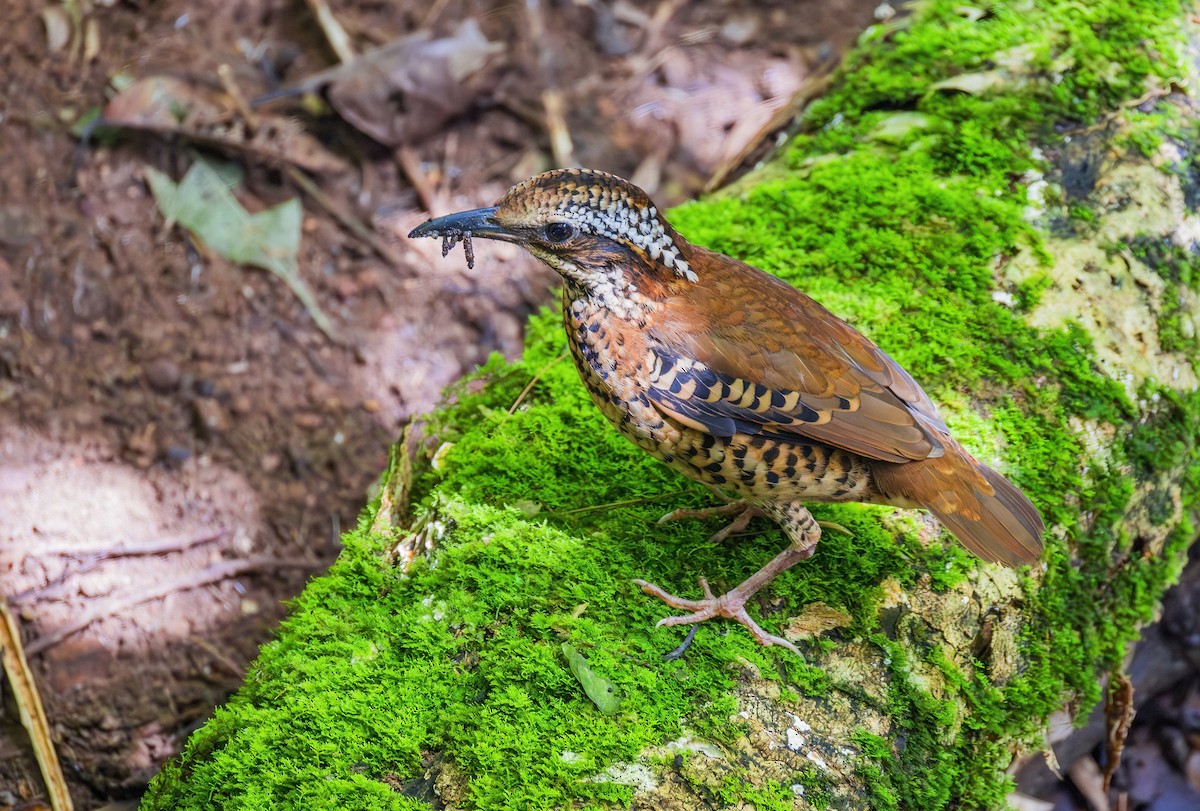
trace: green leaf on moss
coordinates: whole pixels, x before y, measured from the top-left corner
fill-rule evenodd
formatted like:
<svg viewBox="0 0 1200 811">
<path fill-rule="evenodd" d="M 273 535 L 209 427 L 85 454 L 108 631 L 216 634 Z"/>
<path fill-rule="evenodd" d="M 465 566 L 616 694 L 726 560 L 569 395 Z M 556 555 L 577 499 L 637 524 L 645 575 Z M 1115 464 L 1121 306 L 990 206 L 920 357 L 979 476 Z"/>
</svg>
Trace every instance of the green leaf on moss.
<svg viewBox="0 0 1200 811">
<path fill-rule="evenodd" d="M 585 692 L 601 712 L 607 715 L 612 715 L 620 708 L 621 700 L 613 683 L 593 671 L 586 658 L 568 643 L 563 643 L 562 650 L 572 671 L 583 687 Z"/>
</svg>

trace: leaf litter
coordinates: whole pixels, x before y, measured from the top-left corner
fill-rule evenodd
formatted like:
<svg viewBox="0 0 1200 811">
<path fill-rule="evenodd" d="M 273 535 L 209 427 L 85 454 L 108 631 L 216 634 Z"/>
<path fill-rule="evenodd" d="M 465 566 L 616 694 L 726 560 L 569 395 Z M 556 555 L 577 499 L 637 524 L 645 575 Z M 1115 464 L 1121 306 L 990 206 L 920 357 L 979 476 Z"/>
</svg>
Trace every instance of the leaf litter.
<svg viewBox="0 0 1200 811">
<path fill-rule="evenodd" d="M 339 330 L 320 307 L 316 295 L 299 274 L 298 261 L 301 234 L 302 210 L 299 199 L 293 198 L 261 212 L 251 214 L 238 201 L 231 190 L 241 181 L 241 171 L 232 166 L 220 167 L 199 158 L 178 184 L 153 167 L 145 167 L 146 177 L 159 208 L 169 223 L 179 223 L 205 245 L 231 262 L 253 266 L 269 271 L 286 284 L 309 313 L 317 327 L 332 341 L 340 342 Z"/>
</svg>

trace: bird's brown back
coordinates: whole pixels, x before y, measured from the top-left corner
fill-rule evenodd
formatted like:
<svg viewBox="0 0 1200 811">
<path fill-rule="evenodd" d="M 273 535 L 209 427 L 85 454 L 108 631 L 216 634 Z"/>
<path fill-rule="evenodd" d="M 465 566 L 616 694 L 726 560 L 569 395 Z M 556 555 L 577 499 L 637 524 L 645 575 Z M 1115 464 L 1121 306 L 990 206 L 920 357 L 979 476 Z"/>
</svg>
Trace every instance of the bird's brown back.
<svg viewBox="0 0 1200 811">
<path fill-rule="evenodd" d="M 731 407 L 730 412 L 761 423 L 772 432 L 793 433 L 871 458 L 899 462 L 941 455 L 939 435 L 948 432 L 927 395 L 905 370 L 871 341 L 802 292 L 772 276 L 740 261 L 690 245 L 689 259 L 701 282 L 676 284 L 650 322 L 648 333 L 682 357 L 698 360 L 718 376 L 762 386 L 783 399 L 798 394 L 796 407 L 756 415 Z M 803 409 L 818 413 L 816 419 L 798 419 Z"/>
<path fill-rule="evenodd" d="M 1012 565 L 1035 560 L 1041 552 L 1044 526 L 1035 508 L 1016 487 L 969 455 L 951 436 L 926 393 L 902 367 L 867 338 L 805 294 L 752 266 L 703 248 L 690 245 L 684 254 L 700 280 L 699 284 L 675 283 L 647 324 L 647 336 L 677 358 L 700 362 L 706 371 L 690 371 L 710 390 L 714 380 L 733 385 L 733 393 L 759 386 L 752 403 L 691 398 L 686 402 L 663 393 L 658 400 L 664 411 L 719 434 L 734 430 L 848 451 L 869 461 L 874 492 L 880 502 L 929 508 L 970 549 L 985 560 Z"/>
</svg>

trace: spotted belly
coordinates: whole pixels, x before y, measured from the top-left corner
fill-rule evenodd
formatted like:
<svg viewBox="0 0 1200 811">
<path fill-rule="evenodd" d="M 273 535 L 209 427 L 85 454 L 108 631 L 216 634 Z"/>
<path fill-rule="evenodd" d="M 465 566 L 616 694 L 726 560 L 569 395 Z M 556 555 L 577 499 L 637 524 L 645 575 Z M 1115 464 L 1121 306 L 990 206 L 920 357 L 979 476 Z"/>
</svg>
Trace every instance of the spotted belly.
<svg viewBox="0 0 1200 811">
<path fill-rule="evenodd" d="M 730 437 L 719 437 L 677 422 L 654 407 L 647 393 L 652 358 L 641 335 L 613 325 L 610 319 L 574 317 L 568 310 L 567 325 L 574 362 L 594 403 L 616 428 L 639 447 L 690 478 L 730 491 L 755 503 L 873 501 L 877 497 L 871 485 L 869 461 L 857 455 L 818 443 L 797 442 L 768 436 L 735 433 Z"/>
</svg>

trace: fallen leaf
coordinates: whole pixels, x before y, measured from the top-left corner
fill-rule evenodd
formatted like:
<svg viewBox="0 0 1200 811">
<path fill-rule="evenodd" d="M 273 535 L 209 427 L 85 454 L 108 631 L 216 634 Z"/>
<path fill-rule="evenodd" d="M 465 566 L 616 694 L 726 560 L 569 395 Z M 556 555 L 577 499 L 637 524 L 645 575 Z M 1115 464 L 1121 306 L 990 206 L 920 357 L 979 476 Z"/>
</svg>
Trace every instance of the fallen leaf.
<svg viewBox="0 0 1200 811">
<path fill-rule="evenodd" d="M 615 685 L 610 681 L 596 674 L 591 668 L 586 658 L 568 643 L 562 643 L 562 649 L 572 671 L 583 687 L 584 691 L 602 713 L 608 715 L 615 713 L 620 706 L 621 700 L 616 691 Z"/>
<path fill-rule="evenodd" d="M 63 51 L 71 40 L 71 22 L 65 10 L 61 7 L 49 7 L 40 12 L 46 32 L 47 42 L 47 49 L 51 52 Z"/>
<path fill-rule="evenodd" d="M 794 639 L 816 636 L 835 628 L 846 627 L 853 623 L 853 618 L 848 612 L 829 606 L 823 602 L 817 602 L 806 606 L 802 614 L 790 619 L 784 630 L 785 638 Z"/>
<path fill-rule="evenodd" d="M 346 168 L 345 162 L 327 150 L 293 120 L 268 114 L 259 114 L 252 130 L 239 115 L 232 100 L 224 93 L 166 76 L 154 76 L 137 80 L 120 91 L 105 107 L 100 124 L 148 131 L 163 135 L 174 135 L 273 163 L 292 164 L 308 171 L 325 174 L 339 173 Z"/>
<path fill-rule="evenodd" d="M 100 30 L 98 20 L 93 17 L 89 17 L 84 24 L 83 47 L 82 51 L 83 61 L 88 62 L 95 61 L 101 50 Z"/>
<path fill-rule="evenodd" d="M 913 131 L 925 129 L 932 125 L 932 120 L 926 115 L 915 112 L 900 112 L 889 116 L 880 121 L 870 132 L 867 136 L 870 140 L 893 144 L 899 143 Z"/>
<path fill-rule="evenodd" d="M 1120 764 L 1122 755 L 1134 715 L 1134 686 L 1130 677 L 1121 672 L 1110 672 L 1109 683 L 1105 698 L 1104 710 L 1106 733 L 1106 762 L 1103 774 L 1103 791 L 1108 792 L 1113 777 Z"/>
<path fill-rule="evenodd" d="M 434 39 L 424 30 L 399 38 L 352 61 L 318 73 L 293 86 L 286 87 L 255 100 L 255 106 L 283 97 L 314 93 L 324 89 L 330 105 L 351 125 L 380 143 L 392 147 L 415 142 L 439 131 L 446 121 L 470 108 L 489 83 L 482 71 L 491 56 L 506 49 L 503 44 L 488 41 L 473 18 L 462 20 L 453 36 Z"/>
<path fill-rule="evenodd" d="M 993 71 L 966 73 L 953 76 L 930 85 L 930 90 L 942 90 L 957 91 L 973 95 L 980 95 L 999 88 L 1006 83 L 1007 77 L 1003 71 Z"/>
<path fill-rule="evenodd" d="M 240 173 L 232 165 L 220 168 L 198 159 L 178 185 L 167 176 L 151 167 L 146 167 L 146 176 L 158 206 L 169 223 L 178 223 L 191 232 L 207 247 L 231 261 L 268 270 L 287 284 L 309 313 L 318 327 L 330 340 L 339 341 L 336 328 L 320 308 L 315 295 L 299 275 L 297 259 L 301 236 L 302 210 L 298 199 L 292 199 L 259 213 L 251 214 L 238 202 L 231 189 L 240 179 Z"/>
</svg>

